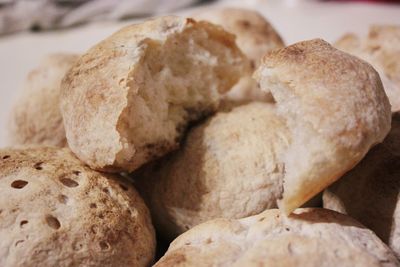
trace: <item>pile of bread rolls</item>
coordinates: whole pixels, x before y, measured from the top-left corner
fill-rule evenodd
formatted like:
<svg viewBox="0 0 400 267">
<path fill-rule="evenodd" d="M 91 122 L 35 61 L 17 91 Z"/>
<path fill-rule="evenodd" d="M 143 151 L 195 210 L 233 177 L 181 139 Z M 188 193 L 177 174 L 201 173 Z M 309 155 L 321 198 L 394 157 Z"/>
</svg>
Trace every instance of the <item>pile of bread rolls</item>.
<svg viewBox="0 0 400 267">
<path fill-rule="evenodd" d="M 191 19 L 172 16 L 159 17 L 126 27 L 97 44 L 82 55 L 52 54 L 30 73 L 10 120 L 10 148 L 0 149 L 0 266 L 283 266 L 400 266 L 400 206 L 398 202 L 400 187 L 400 120 L 397 112 L 400 108 L 400 26 L 374 26 L 366 38 L 348 34 L 333 46 L 321 39 L 307 40 L 287 46 L 268 21 L 255 11 L 226 8 L 194 13 Z M 322 204 L 314 197 L 325 190 Z"/>
</svg>

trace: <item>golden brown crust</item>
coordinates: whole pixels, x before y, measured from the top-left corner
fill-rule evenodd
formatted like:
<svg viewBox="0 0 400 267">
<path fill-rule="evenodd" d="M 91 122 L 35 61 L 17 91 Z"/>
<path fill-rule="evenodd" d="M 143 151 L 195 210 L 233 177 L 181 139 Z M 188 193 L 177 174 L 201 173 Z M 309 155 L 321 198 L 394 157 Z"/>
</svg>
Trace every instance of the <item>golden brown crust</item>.
<svg viewBox="0 0 400 267">
<path fill-rule="evenodd" d="M 1 238 L 0 251 L 0 266 L 148 266 L 153 260 L 155 249 L 155 237 L 148 210 L 133 185 L 118 176 L 102 174 L 91 170 L 80 162 L 68 149 L 42 148 L 10 149 L 0 149 L 0 234 Z"/>
<path fill-rule="evenodd" d="M 75 62 L 78 58 L 78 55 L 74 54 L 59 53 L 49 55 L 40 62 L 39 66 L 30 72 L 27 78 L 21 95 L 15 104 L 11 114 L 9 130 L 9 137 L 11 145 L 25 145 L 36 144 L 49 145 L 61 147 L 66 146 L 65 132 L 59 107 L 60 87 L 62 78 L 68 70 Z"/>
<path fill-rule="evenodd" d="M 202 224 L 181 235 L 172 242 L 167 252 L 155 266 L 159 267 L 180 266 L 280 266 L 284 267 L 295 266 L 319 267 L 338 266 L 387 266 L 396 266 L 400 264 L 390 249 L 371 231 L 367 229 L 351 218 L 332 211 L 321 209 L 297 209 L 290 217 L 286 217 L 277 210 L 268 210 L 258 215 L 238 220 L 217 219 Z"/>
<path fill-rule="evenodd" d="M 398 257 L 400 257 L 400 227 L 398 226 L 400 221 L 399 200 L 400 182 L 399 178 L 400 172 L 400 113 L 394 113 L 392 120 L 392 129 L 382 144 L 380 144 L 371 149 L 366 156 L 357 166 L 329 188 L 324 191 L 323 200 L 324 207 L 340 212 L 345 213 L 353 217 L 375 232 L 381 239 L 391 247 Z"/>
<path fill-rule="evenodd" d="M 162 235 L 171 239 L 200 223 L 216 218 L 241 218 L 260 213 L 267 208 L 276 208 L 276 200 L 281 197 L 281 189 L 284 171 L 283 165 L 279 160 L 279 154 L 283 152 L 289 142 L 290 136 L 283 119 L 277 115 L 272 104 L 254 102 L 249 104 L 238 107 L 229 112 L 220 112 L 195 127 L 191 128 L 180 150 L 160 161 L 149 165 L 133 175 L 138 182 L 138 187 L 149 206 L 156 227 Z"/>
<path fill-rule="evenodd" d="M 226 91 L 237 82 L 240 76 L 248 71 L 247 61 L 234 42 L 234 36 L 224 31 L 220 27 L 204 22 L 170 16 L 158 18 L 124 28 L 91 49 L 81 57 L 63 81 L 61 107 L 69 145 L 76 155 L 93 168 L 111 171 L 123 170 L 132 171 L 143 164 L 176 148 L 188 123 L 214 111 L 218 106 L 221 93 Z"/>
<path fill-rule="evenodd" d="M 378 74 L 368 63 L 334 48 L 324 41 L 318 39 L 298 43 L 283 49 L 271 52 L 263 58 L 263 63 L 257 71 L 256 76 L 261 85 L 262 89 L 266 88 L 272 92 L 282 116 L 288 121 L 288 125 L 292 132 L 292 142 L 284 156 L 285 168 L 284 188 L 283 199 L 280 207 L 288 213 L 328 186 L 357 164 L 373 145 L 382 141 L 390 129 L 390 105 Z"/>
</svg>

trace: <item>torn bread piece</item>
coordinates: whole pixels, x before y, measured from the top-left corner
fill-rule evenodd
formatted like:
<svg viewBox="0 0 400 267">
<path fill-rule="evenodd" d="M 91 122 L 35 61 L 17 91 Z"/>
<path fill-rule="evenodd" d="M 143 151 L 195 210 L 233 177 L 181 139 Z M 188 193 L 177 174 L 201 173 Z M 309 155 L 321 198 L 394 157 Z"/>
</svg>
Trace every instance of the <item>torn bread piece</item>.
<svg viewBox="0 0 400 267">
<path fill-rule="evenodd" d="M 67 74 L 62 83 L 61 110 L 63 116 L 68 144 L 72 151 L 83 161 L 94 169 L 115 172 L 122 171 L 131 172 L 145 163 L 160 157 L 177 148 L 189 122 L 199 119 L 215 111 L 218 107 L 222 94 L 230 89 L 243 75 L 247 75 L 250 70 L 249 62 L 236 45 L 234 36 L 220 27 L 207 22 L 196 22 L 195 20 L 171 16 L 152 19 L 139 24 L 135 24 L 124 28 L 98 44 L 85 53 Z"/>
<path fill-rule="evenodd" d="M 201 224 L 181 235 L 173 241 L 165 255 L 156 263 L 154 267 L 175 267 L 192 266 L 205 267 L 212 266 L 231 267 L 282 266 L 329 267 L 333 266 L 350 267 L 394 267 L 400 264 L 391 250 L 371 231 L 350 217 L 330 210 L 312 208 L 308 209 L 297 209 L 291 216 L 287 217 L 280 211 L 276 209 L 265 211 L 258 215 L 237 220 L 233 219 L 217 219 Z"/>
<path fill-rule="evenodd" d="M 276 114 L 275 105 L 267 103 L 254 102 L 237 107 L 228 112 L 218 112 L 207 120 L 190 129 L 181 149 L 152 164 L 147 165 L 132 175 L 135 180 L 139 191 L 143 196 L 150 209 L 156 229 L 165 237 L 170 240 L 198 224 L 216 218 L 241 218 L 257 214 L 267 209 L 276 208 L 276 202 L 281 196 L 281 191 L 284 172 L 283 165 L 280 161 L 280 155 L 287 147 L 290 141 L 290 133 L 281 117 Z"/>
<path fill-rule="evenodd" d="M 392 112 L 399 111 L 400 109 L 400 26 L 396 25 L 372 25 L 369 30 L 369 34 L 365 37 L 360 37 L 354 34 L 346 34 L 333 45 L 337 48 L 361 58 L 372 64 L 379 73 L 383 82 L 384 88 L 392 107 Z"/>
<path fill-rule="evenodd" d="M 396 254 L 400 259 L 400 164 L 400 113 L 394 113 L 392 119 L 392 127 L 390 132 L 382 144 L 380 144 L 371 149 L 363 160 L 353 169 L 338 181 L 324 191 L 323 198 L 323 207 L 347 214 L 361 222 L 364 225 L 375 232 Z"/>
<path fill-rule="evenodd" d="M 283 41 L 279 34 L 266 18 L 255 10 L 240 8 L 217 8 L 210 9 L 206 7 L 203 11 L 193 14 L 194 19 L 205 20 L 220 25 L 226 30 L 236 35 L 236 42 L 239 47 L 251 61 L 252 71 L 257 68 L 262 58 L 266 53 L 276 49 L 282 48 L 285 46 Z M 271 94 L 260 89 L 256 81 L 250 76 L 246 76 L 241 79 L 239 83 L 232 88 L 224 97 L 222 108 L 228 108 L 253 101 L 274 102 Z"/>
<path fill-rule="evenodd" d="M 36 148 L 0 149 L 0 266 L 24 266 L 28 267 L 43 266 L 115 266 L 128 267 L 132 266 L 147 267 L 153 262 L 156 244 L 154 231 L 148 210 L 143 201 L 131 183 L 117 175 L 106 174 L 93 171 L 75 157 L 70 150 L 51 147 L 34 147 Z"/>
<path fill-rule="evenodd" d="M 270 90 L 277 102 L 277 106 L 281 116 L 285 118 L 291 133 L 291 144 L 283 156 L 282 160 L 285 164 L 285 172 L 283 188 L 283 197 L 278 206 L 288 214 L 338 179 L 357 164 L 364 156 L 372 146 L 383 141 L 390 128 L 391 116 L 390 105 L 378 74 L 371 65 L 355 57 L 336 49 L 326 42 L 320 39 L 316 39 L 298 43 L 266 55 L 255 76 L 260 83 L 261 88 Z"/>
<path fill-rule="evenodd" d="M 30 72 L 26 80 L 22 91 L 14 106 L 10 115 L 10 121 L 8 131 L 9 141 L 10 145 L 48 145 L 60 147 L 66 146 L 66 138 L 61 113 L 59 109 L 60 88 L 62 79 L 66 73 L 78 58 L 78 54 L 58 53 L 46 56 L 35 69 Z"/>
</svg>

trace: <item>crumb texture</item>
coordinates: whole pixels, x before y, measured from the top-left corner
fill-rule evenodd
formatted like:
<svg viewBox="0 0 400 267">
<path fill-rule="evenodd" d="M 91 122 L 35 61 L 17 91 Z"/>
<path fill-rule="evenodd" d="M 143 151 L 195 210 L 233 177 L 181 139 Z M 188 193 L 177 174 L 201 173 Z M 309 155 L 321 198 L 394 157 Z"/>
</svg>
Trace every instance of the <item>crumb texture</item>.
<svg viewBox="0 0 400 267">
<path fill-rule="evenodd" d="M 235 84 L 241 76 L 249 71 L 249 65 L 246 58 L 235 45 L 234 36 L 226 32 L 221 28 L 206 22 L 197 22 L 193 20 L 169 16 L 159 18 L 124 28 L 91 49 L 81 57 L 64 79 L 62 89 L 61 107 L 69 146 L 79 158 L 93 168 L 110 171 L 133 171 L 145 163 L 157 158 L 177 148 L 188 123 L 199 119 L 215 111 L 218 107 L 221 95 Z"/>
<path fill-rule="evenodd" d="M 390 105 L 377 72 L 367 63 L 355 57 L 334 48 L 326 42 L 320 39 L 315 39 L 294 44 L 283 49 L 274 51 L 266 55 L 255 76 L 260 83 L 262 89 L 266 88 L 271 91 L 276 101 L 280 115 L 286 119 L 292 136 L 292 141 L 282 160 L 285 164 L 284 191 L 280 207 L 288 214 L 328 186 L 357 164 L 372 146 L 382 141 L 389 131 L 391 118 Z"/>
</svg>

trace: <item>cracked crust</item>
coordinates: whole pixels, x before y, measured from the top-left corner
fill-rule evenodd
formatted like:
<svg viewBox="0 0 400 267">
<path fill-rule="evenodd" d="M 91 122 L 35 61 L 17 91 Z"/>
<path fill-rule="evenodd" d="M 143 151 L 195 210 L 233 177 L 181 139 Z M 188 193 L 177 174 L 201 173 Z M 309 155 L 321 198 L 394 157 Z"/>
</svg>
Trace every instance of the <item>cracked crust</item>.
<svg viewBox="0 0 400 267">
<path fill-rule="evenodd" d="M 279 204 L 280 208 L 288 214 L 338 179 L 346 172 L 353 168 L 364 156 L 373 145 L 381 142 L 389 131 L 391 118 L 390 105 L 377 72 L 367 63 L 355 57 L 334 48 L 326 42 L 320 39 L 317 39 L 298 43 L 283 49 L 269 53 L 263 58 L 263 62 L 255 75 L 262 89 L 266 88 L 271 91 L 277 103 L 281 116 L 286 119 L 292 136 L 292 141 L 282 160 L 285 164 L 284 190 L 282 199 Z"/>
<path fill-rule="evenodd" d="M 376 68 L 380 75 L 387 95 L 391 103 L 393 112 L 400 110 L 400 26 L 390 25 L 374 25 L 370 27 L 368 36 L 364 37 L 359 37 L 354 34 L 346 34 L 335 43 L 336 47 L 342 50 L 355 55 L 365 60 L 370 63 Z"/>
<path fill-rule="evenodd" d="M 0 149 L 0 237 L 0 266 L 148 266 L 152 263 L 155 251 L 155 235 L 147 208 L 133 186 L 119 176 L 103 174 L 91 170 L 82 163 L 67 149 L 46 148 L 9 149 Z"/>
<path fill-rule="evenodd" d="M 392 129 L 382 144 L 378 145 L 369 151 L 365 158 L 352 170 L 325 191 L 323 195 L 323 203 L 324 207 L 340 212 L 345 213 L 353 217 L 375 232 L 381 239 L 391 247 L 399 259 L 400 257 L 400 209 L 399 200 L 400 182 L 399 178 L 400 174 L 400 113 L 394 113 L 392 120 Z"/>
<path fill-rule="evenodd" d="M 170 16 L 158 18 L 126 27 L 95 46 L 82 56 L 65 77 L 62 84 L 61 107 L 69 148 L 83 161 L 93 168 L 108 171 L 133 171 L 145 163 L 157 158 L 177 148 L 188 123 L 211 113 L 217 109 L 222 93 L 230 89 L 249 69 L 248 61 L 235 44 L 233 36 L 217 26 L 206 22 L 197 22 L 192 19 Z"/>
<path fill-rule="evenodd" d="M 280 266 L 284 267 L 295 266 L 318 267 L 340 266 L 347 267 L 398 266 L 399 263 L 393 253 L 371 230 L 367 229 L 350 217 L 332 211 L 313 208 L 315 209 L 298 209 L 288 218 L 277 209 L 268 210 L 258 215 L 238 220 L 218 219 L 201 224 L 178 237 L 171 244 L 167 252 L 154 267 L 185 266 L 250 266 Z"/>
<path fill-rule="evenodd" d="M 190 130 L 187 137 L 180 150 L 160 161 L 149 165 L 133 175 L 138 182 L 137 186 L 144 197 L 151 211 L 156 228 L 165 236 L 171 239 L 200 223 L 216 218 L 241 218 L 260 213 L 264 210 L 276 207 L 276 200 L 281 197 L 281 191 L 283 176 L 283 166 L 279 159 L 280 154 L 285 150 L 289 142 L 289 132 L 286 128 L 284 120 L 275 113 L 275 109 L 272 104 L 256 102 L 238 107 L 229 112 L 220 112 Z"/>
<path fill-rule="evenodd" d="M 59 102 L 61 81 L 65 74 L 78 58 L 78 55 L 72 54 L 59 53 L 49 55 L 40 62 L 39 66 L 30 72 L 27 78 L 21 95 L 17 100 L 15 104 L 10 117 L 9 135 L 9 141 L 11 145 L 48 145 L 62 147 L 66 146 L 66 141 L 65 132 L 59 107 Z"/>
</svg>

